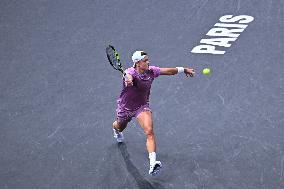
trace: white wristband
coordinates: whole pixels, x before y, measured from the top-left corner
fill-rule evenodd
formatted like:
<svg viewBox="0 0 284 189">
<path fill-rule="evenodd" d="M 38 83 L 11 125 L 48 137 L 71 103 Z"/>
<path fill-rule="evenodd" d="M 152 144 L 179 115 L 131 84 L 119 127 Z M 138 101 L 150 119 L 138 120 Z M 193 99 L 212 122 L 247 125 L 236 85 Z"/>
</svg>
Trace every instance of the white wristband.
<svg viewBox="0 0 284 189">
<path fill-rule="evenodd" d="M 178 73 L 184 73 L 184 68 L 182 67 L 175 67 L 178 69 Z"/>
</svg>

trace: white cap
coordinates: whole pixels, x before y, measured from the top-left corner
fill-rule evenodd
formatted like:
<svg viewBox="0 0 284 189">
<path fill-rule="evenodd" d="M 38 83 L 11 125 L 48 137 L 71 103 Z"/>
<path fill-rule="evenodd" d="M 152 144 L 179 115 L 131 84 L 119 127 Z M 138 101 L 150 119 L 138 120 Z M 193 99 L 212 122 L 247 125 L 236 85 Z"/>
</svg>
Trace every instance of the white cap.
<svg viewBox="0 0 284 189">
<path fill-rule="evenodd" d="M 139 61 L 143 59 L 147 56 L 147 55 L 148 54 L 143 51 L 135 51 L 132 56 L 132 60 L 134 64 L 133 63 L 133 67 L 135 67 L 135 64 Z"/>
</svg>

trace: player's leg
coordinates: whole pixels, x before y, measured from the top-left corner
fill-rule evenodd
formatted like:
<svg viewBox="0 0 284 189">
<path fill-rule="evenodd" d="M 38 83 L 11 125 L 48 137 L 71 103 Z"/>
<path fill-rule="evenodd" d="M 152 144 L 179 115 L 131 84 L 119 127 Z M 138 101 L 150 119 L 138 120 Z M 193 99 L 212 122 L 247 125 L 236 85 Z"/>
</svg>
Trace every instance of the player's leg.
<svg viewBox="0 0 284 189">
<path fill-rule="evenodd" d="M 130 122 L 132 118 L 131 117 L 131 112 L 126 111 L 118 105 L 118 108 L 116 110 L 117 119 L 114 123 L 113 121 L 113 128 L 114 138 L 116 138 L 117 142 L 123 142 L 124 139 L 122 131 L 127 127 L 128 122 Z"/>
<path fill-rule="evenodd" d="M 127 123 L 129 122 L 121 122 L 118 120 L 114 122 L 113 125 L 113 129 L 114 139 L 115 137 L 118 143 L 123 142 L 124 138 L 122 131 L 127 127 Z"/>
<path fill-rule="evenodd" d="M 150 154 L 151 153 L 156 151 L 156 146 L 155 137 L 153 129 L 152 113 L 149 111 L 142 111 L 137 117 L 138 122 L 144 131 L 144 132 L 146 136 L 146 144 L 147 150 Z"/>
<path fill-rule="evenodd" d="M 125 121 L 121 121 L 115 120 L 117 121 L 113 122 L 113 129 L 117 130 L 117 131 L 121 132 L 127 127 L 127 123 L 129 123 Z"/>
<path fill-rule="evenodd" d="M 147 150 L 149 154 L 150 163 L 150 167 L 149 174 L 153 175 L 157 173 L 161 167 L 161 163 L 160 161 L 156 161 L 156 145 L 155 136 L 153 128 L 152 114 L 151 111 L 144 111 L 138 114 L 137 119 L 140 125 L 143 129 L 146 136 L 146 144 Z"/>
</svg>

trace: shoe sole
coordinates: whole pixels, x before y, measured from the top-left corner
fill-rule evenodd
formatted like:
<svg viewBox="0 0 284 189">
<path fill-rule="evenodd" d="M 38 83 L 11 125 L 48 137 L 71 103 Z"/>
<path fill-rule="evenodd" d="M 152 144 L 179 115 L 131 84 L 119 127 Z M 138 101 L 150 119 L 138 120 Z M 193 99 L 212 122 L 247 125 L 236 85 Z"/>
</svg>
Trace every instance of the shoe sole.
<svg viewBox="0 0 284 189">
<path fill-rule="evenodd" d="M 152 173 L 149 174 L 153 176 L 156 175 L 160 172 L 160 171 L 162 167 L 162 165 L 160 164 L 156 164 Z"/>
</svg>

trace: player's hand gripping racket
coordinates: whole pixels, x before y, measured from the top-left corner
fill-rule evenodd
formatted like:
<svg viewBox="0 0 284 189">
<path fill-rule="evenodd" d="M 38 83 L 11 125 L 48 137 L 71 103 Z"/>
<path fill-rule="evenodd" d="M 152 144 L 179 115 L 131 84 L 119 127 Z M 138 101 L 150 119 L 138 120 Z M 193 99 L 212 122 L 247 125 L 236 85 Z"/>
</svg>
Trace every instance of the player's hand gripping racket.
<svg viewBox="0 0 284 189">
<path fill-rule="evenodd" d="M 120 57 L 119 54 L 113 46 L 110 45 L 106 47 L 106 51 L 107 57 L 109 61 L 109 62 L 114 69 L 120 71 L 122 74 L 124 79 L 127 80 L 129 79 L 127 77 L 125 71 L 120 61 Z"/>
</svg>

